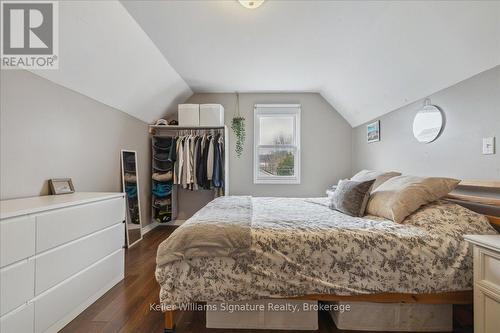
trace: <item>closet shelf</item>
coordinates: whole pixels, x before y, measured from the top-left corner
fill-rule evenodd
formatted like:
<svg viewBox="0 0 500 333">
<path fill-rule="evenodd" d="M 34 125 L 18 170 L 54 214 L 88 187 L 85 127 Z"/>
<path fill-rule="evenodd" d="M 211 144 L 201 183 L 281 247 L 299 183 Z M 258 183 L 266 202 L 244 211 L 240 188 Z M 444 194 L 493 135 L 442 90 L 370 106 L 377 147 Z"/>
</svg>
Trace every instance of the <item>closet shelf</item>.
<svg viewBox="0 0 500 333">
<path fill-rule="evenodd" d="M 171 130 L 169 131 L 176 130 L 189 130 L 208 129 L 225 129 L 228 127 L 224 125 L 222 126 L 189 126 L 169 125 L 149 125 L 149 131 L 152 135 L 157 130 Z"/>
</svg>

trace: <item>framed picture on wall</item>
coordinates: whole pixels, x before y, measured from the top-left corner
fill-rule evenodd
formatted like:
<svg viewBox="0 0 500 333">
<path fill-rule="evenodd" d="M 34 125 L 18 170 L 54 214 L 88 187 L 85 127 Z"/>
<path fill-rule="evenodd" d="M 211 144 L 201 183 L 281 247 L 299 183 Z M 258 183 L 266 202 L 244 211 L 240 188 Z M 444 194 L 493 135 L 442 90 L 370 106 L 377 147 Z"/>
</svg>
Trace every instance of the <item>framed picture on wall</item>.
<svg viewBox="0 0 500 333">
<path fill-rule="evenodd" d="M 73 193 L 75 192 L 73 184 L 71 179 L 69 178 L 62 178 L 58 179 L 50 179 L 49 181 L 49 185 L 51 193 L 51 194 L 55 195 Z"/>
<path fill-rule="evenodd" d="M 367 141 L 368 143 L 380 141 L 380 120 L 378 120 L 376 121 L 371 123 L 367 125 Z"/>
</svg>

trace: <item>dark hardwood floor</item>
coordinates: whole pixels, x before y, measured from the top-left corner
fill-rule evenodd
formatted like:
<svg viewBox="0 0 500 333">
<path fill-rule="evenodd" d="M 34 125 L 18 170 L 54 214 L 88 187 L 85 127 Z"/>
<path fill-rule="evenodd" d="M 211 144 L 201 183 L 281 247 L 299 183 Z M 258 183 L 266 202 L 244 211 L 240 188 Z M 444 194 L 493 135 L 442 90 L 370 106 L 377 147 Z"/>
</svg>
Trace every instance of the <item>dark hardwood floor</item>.
<svg viewBox="0 0 500 333">
<path fill-rule="evenodd" d="M 141 242 L 126 251 L 125 260 L 125 279 L 115 286 L 60 331 L 69 333 L 80 332 L 91 333 L 112 332 L 124 332 L 163 333 L 163 313 L 150 310 L 150 304 L 158 304 L 159 286 L 154 277 L 156 250 L 159 244 L 173 232 L 173 227 L 159 227 L 146 234 Z M 212 333 L 278 333 L 287 331 L 212 329 L 205 328 L 205 314 L 201 312 L 182 312 L 177 321 L 176 333 L 199 333 L 203 332 Z M 322 311 L 319 316 L 319 332 L 323 333 L 330 332 L 355 332 L 353 331 L 341 331 L 336 328 L 328 313 Z M 463 332 L 460 328 L 457 332 Z"/>
</svg>

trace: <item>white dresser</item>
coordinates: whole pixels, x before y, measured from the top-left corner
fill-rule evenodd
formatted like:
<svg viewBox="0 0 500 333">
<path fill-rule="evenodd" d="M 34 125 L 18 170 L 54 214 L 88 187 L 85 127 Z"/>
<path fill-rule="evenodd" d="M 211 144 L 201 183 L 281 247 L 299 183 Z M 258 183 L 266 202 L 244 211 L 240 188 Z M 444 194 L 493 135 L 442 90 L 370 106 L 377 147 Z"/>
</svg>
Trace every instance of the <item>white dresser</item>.
<svg viewBox="0 0 500 333">
<path fill-rule="evenodd" d="M 47 196 L 1 201 L 0 205 L 0 333 L 57 332 L 113 286 L 124 278 L 124 239 L 125 201 L 123 193 L 82 193 L 54 196 Z"/>
<path fill-rule="evenodd" d="M 500 235 L 466 235 L 465 239 L 473 244 L 474 266 L 474 333 L 497 333 L 500 327 Z"/>
</svg>

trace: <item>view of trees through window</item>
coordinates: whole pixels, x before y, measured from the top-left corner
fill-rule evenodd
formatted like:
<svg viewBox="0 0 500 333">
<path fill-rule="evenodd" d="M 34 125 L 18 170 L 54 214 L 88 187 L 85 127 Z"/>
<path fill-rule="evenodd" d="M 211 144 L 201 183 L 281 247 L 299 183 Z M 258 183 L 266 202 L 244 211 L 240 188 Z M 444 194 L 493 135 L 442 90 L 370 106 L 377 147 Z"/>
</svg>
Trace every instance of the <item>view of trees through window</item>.
<svg viewBox="0 0 500 333">
<path fill-rule="evenodd" d="M 272 106 L 257 106 L 255 117 L 256 126 L 255 149 L 254 182 L 259 183 L 271 183 L 294 184 L 299 182 L 300 172 L 300 155 L 299 146 L 300 140 L 299 121 L 300 109 L 294 105 L 286 105 Z"/>
<path fill-rule="evenodd" d="M 273 140 L 274 145 L 279 147 L 273 148 L 259 148 L 259 170 L 261 175 L 276 176 L 294 176 L 294 154 L 292 149 L 288 148 L 280 148 L 279 145 L 285 145 L 291 143 L 293 139 L 291 135 L 286 135 L 283 133 L 278 133 Z"/>
</svg>

